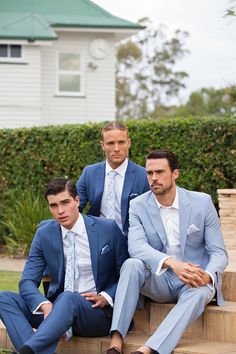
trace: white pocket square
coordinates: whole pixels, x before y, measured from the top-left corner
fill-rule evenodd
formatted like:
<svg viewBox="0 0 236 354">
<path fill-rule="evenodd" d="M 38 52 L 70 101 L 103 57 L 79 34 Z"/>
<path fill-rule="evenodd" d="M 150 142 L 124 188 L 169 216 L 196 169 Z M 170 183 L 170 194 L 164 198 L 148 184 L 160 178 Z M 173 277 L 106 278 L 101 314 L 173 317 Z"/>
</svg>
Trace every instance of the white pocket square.
<svg viewBox="0 0 236 354">
<path fill-rule="evenodd" d="M 193 224 L 189 226 L 187 230 L 187 235 L 190 235 L 198 231 L 201 231 Z"/>
<path fill-rule="evenodd" d="M 110 250 L 110 248 L 108 244 L 104 246 L 101 251 L 101 255 L 108 253 Z"/>
</svg>

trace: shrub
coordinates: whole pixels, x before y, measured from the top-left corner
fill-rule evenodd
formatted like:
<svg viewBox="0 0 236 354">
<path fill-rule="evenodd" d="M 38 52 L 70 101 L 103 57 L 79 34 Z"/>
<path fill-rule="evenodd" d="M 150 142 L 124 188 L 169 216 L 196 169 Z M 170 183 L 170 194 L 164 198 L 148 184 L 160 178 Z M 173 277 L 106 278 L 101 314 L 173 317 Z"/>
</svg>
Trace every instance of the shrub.
<svg viewBox="0 0 236 354">
<path fill-rule="evenodd" d="M 46 219 L 50 217 L 48 208 L 45 201 L 44 201 L 38 196 L 33 194 L 32 192 L 26 191 L 19 193 L 15 191 L 9 193 L 8 197 L 11 202 L 4 210 L 1 214 L 2 224 L 7 228 L 8 232 L 4 237 L 5 242 L 8 250 L 11 254 L 24 256 L 28 255 L 30 245 L 33 237 L 36 231 L 41 220 Z"/>
<path fill-rule="evenodd" d="M 202 118 L 193 117 L 183 118 L 177 118 L 154 120 L 131 120 L 127 122 L 132 142 L 130 157 L 136 163 L 144 165 L 145 155 L 152 150 L 159 148 L 166 148 L 171 150 L 179 156 L 181 171 L 178 184 L 188 189 L 202 191 L 211 194 L 217 206 L 217 188 L 236 188 L 236 117 Z M 104 123 L 98 124 L 72 125 L 26 128 L 22 129 L 6 129 L 0 130 L 0 207 L 5 215 L 5 207 L 8 203 L 8 192 L 17 188 L 19 192 L 12 206 L 19 201 L 21 191 L 32 191 L 32 204 L 36 194 L 42 196 L 44 185 L 53 178 L 61 176 L 67 176 L 76 182 L 85 166 L 100 161 L 104 158 L 100 145 L 100 131 Z M 30 219 L 26 229 L 29 229 Z M 2 228 L 1 232 L 6 232 Z"/>
</svg>

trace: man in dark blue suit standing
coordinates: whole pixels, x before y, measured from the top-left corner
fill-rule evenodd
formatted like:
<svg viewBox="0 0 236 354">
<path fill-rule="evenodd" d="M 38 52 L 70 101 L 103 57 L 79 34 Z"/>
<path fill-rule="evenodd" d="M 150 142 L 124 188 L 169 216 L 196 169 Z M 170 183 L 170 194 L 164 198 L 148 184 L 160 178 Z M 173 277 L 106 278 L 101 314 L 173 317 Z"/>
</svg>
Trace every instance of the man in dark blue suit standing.
<svg viewBox="0 0 236 354">
<path fill-rule="evenodd" d="M 90 165 L 85 168 L 77 183 L 77 189 L 80 200 L 80 210 L 81 212 L 89 201 L 90 207 L 88 214 L 101 217 L 115 219 L 115 220 L 125 236 L 127 237 L 129 224 L 129 218 L 128 213 L 130 200 L 142 194 L 150 189 L 147 180 L 145 168 L 138 165 L 128 159 L 128 155 L 131 144 L 131 140 L 129 137 L 128 130 L 125 125 L 119 122 L 110 122 L 102 129 L 101 136 L 101 146 L 105 154 L 106 161 L 101 162 Z"/>
<path fill-rule="evenodd" d="M 101 218 L 82 216 L 78 211 L 79 201 L 75 185 L 65 178 L 57 178 L 49 183 L 45 190 L 45 196 L 54 220 L 50 220 L 39 227 L 35 235 L 19 286 L 20 294 L 5 291 L 0 293 L 0 317 L 5 326 L 16 351 L 21 354 L 53 354 L 60 338 L 70 331 L 73 331 L 73 335 L 90 337 L 95 336 L 107 335 L 110 329 L 113 303 L 121 266 L 128 257 L 127 246 L 121 231 L 114 220 L 105 220 Z M 41 294 L 38 289 L 46 266 L 52 279 L 46 297 Z M 36 332 L 31 328 L 37 328 Z"/>
</svg>

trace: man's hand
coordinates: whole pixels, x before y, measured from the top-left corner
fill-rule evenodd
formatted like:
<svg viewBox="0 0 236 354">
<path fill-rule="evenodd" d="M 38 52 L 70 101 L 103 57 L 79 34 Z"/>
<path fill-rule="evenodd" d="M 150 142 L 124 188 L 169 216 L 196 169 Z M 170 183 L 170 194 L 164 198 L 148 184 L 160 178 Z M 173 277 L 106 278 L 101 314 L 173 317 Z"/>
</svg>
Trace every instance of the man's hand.
<svg viewBox="0 0 236 354">
<path fill-rule="evenodd" d="M 172 258 L 168 258 L 163 264 L 163 267 L 167 267 L 172 269 L 174 272 L 179 278 L 182 281 L 188 286 L 191 288 L 194 287 L 198 288 L 207 284 L 212 281 L 209 275 L 205 271 L 201 269 L 199 265 L 191 263 L 192 262 L 185 262 L 177 261 Z"/>
<path fill-rule="evenodd" d="M 80 294 L 85 297 L 85 299 L 89 301 L 93 302 L 95 303 L 91 306 L 94 308 L 104 308 L 108 303 L 108 301 L 101 295 L 96 295 L 98 294 L 87 292 L 89 293 L 86 293 Z"/>
<path fill-rule="evenodd" d="M 53 306 L 52 303 L 44 303 L 46 304 L 42 304 L 39 309 L 39 311 L 42 311 L 44 315 L 44 319 L 46 319 L 48 315 L 49 315 L 51 311 Z"/>
</svg>

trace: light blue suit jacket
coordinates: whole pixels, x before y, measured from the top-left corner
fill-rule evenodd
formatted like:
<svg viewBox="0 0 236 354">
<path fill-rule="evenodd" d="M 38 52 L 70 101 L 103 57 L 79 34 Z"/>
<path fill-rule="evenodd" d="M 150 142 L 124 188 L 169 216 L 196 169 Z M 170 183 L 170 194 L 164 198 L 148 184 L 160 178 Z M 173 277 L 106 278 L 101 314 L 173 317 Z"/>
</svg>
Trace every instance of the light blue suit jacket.
<svg viewBox="0 0 236 354">
<path fill-rule="evenodd" d="M 87 214 L 96 216 L 100 216 L 101 202 L 104 188 L 105 176 L 105 161 L 87 166 L 84 170 L 77 183 L 77 189 L 80 201 L 79 211 L 82 212 L 88 201 L 90 204 L 90 208 Z M 148 183 L 146 175 L 146 171 L 144 167 L 138 165 L 129 160 L 128 165 L 125 176 L 124 184 L 121 199 L 121 217 L 123 228 L 123 232 L 127 237 L 129 223 L 128 220 L 128 216 L 129 204 L 130 200 L 142 194 L 150 189 Z"/>
<path fill-rule="evenodd" d="M 178 187 L 179 195 L 179 213 L 180 243 L 182 258 L 184 262 L 190 261 L 196 264 L 199 264 L 201 268 L 209 272 L 214 278 L 217 291 L 217 302 L 219 305 L 223 304 L 223 299 L 221 291 L 221 285 L 222 273 L 227 265 L 228 260 L 220 227 L 219 219 L 210 196 L 204 193 L 188 191 Z M 129 252 L 131 257 L 140 259 L 144 262 L 151 273 L 155 273 L 161 260 L 167 255 L 165 254 L 167 238 L 166 233 L 156 201 L 153 193 L 150 191 L 130 202 L 130 225 L 128 237 L 128 244 Z M 195 232 L 190 232 L 192 224 L 196 227 Z"/>
<path fill-rule="evenodd" d="M 35 310 L 41 302 L 48 300 L 37 290 L 46 267 L 51 279 L 47 297 L 52 303 L 64 289 L 65 267 L 64 260 L 63 245 L 60 226 L 58 222 L 54 220 L 49 220 L 42 226 L 37 231 L 33 240 L 30 251 L 19 286 L 20 293 L 28 305 L 31 311 Z M 92 269 L 96 287 L 98 293 L 104 291 L 114 299 L 120 271 L 122 264 L 129 256 L 127 250 L 127 244 L 117 224 L 112 220 L 107 220 L 90 216 L 84 216 L 85 227 L 87 231 L 91 255 Z"/>
</svg>

